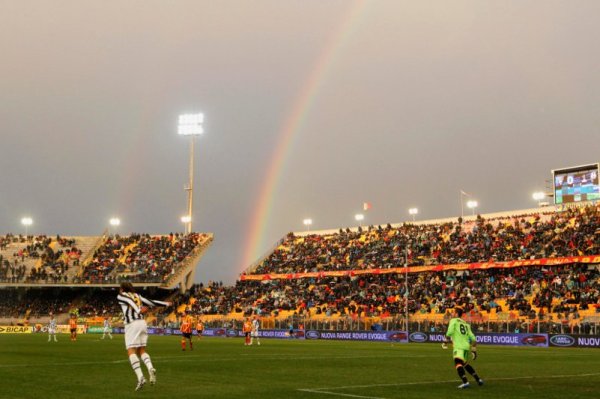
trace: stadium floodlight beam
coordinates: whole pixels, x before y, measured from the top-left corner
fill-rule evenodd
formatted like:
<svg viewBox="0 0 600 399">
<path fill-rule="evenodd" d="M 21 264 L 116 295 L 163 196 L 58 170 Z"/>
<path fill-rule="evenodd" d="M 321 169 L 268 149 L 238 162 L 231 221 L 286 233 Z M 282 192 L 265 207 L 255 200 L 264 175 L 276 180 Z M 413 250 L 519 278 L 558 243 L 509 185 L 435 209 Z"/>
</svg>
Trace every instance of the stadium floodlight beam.
<svg viewBox="0 0 600 399">
<path fill-rule="evenodd" d="M 468 200 L 466 204 L 468 208 L 469 208 L 472 210 L 472 214 L 474 217 L 475 210 L 478 206 L 478 202 L 474 200 Z"/>
<path fill-rule="evenodd" d="M 185 189 L 188 193 L 188 213 L 189 219 L 186 225 L 186 233 L 191 233 L 192 229 L 193 201 L 194 166 L 194 145 L 195 137 L 204 133 L 202 124 L 204 121 L 204 116 L 201 112 L 194 114 L 183 114 L 179 116 L 178 129 L 178 134 L 184 136 L 190 136 L 190 148 L 189 171 L 189 184 Z"/>
<path fill-rule="evenodd" d="M 188 215 L 184 216 L 183 215 L 180 219 L 182 223 L 186 224 L 190 222 L 191 221 L 191 217 Z"/>
<path fill-rule="evenodd" d="M 28 235 L 28 229 L 33 223 L 33 221 L 31 217 L 23 217 L 21 220 L 21 224 L 25 226 L 26 238 Z"/>
<path fill-rule="evenodd" d="M 418 208 L 410 208 L 408 211 L 409 213 L 412 217 L 413 223 L 415 220 L 415 218 L 418 213 Z"/>
<path fill-rule="evenodd" d="M 303 220 L 303 224 L 306 226 L 306 230 L 309 231 L 310 226 L 313 224 L 313 220 L 311 218 L 307 218 Z"/>
</svg>

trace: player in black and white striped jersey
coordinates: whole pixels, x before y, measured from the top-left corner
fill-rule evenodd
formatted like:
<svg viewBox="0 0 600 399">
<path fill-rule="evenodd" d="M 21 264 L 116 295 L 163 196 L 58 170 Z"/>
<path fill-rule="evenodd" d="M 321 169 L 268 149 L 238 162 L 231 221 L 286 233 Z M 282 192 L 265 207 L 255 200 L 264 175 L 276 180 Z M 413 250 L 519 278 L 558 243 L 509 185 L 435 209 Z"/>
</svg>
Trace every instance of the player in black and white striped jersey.
<svg viewBox="0 0 600 399">
<path fill-rule="evenodd" d="M 135 390 L 141 389 L 146 382 L 140 364 L 140 358 L 144 363 L 148 370 L 150 383 L 155 385 L 156 379 L 156 371 L 153 366 L 149 355 L 146 350 L 148 336 L 147 329 L 147 325 L 144 319 L 144 315 L 148 310 L 149 307 L 162 306 L 171 306 L 171 302 L 166 302 L 147 299 L 136 293 L 135 293 L 132 283 L 125 282 L 120 284 L 120 294 L 116 297 L 123 312 L 125 328 L 125 342 L 130 362 L 138 380 Z"/>
</svg>

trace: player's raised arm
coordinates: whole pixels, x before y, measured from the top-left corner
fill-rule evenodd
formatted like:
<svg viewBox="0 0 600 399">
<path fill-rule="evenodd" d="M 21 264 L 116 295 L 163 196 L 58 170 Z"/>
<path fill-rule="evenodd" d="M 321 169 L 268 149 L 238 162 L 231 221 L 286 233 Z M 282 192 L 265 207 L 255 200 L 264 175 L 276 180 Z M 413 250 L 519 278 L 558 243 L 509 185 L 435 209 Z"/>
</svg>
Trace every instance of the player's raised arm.
<svg viewBox="0 0 600 399">
<path fill-rule="evenodd" d="M 139 297 L 142 303 L 150 307 L 154 307 L 159 306 L 168 307 L 172 305 L 172 303 L 170 302 L 156 300 L 152 300 L 145 298 L 142 296 L 138 294 Z"/>
</svg>

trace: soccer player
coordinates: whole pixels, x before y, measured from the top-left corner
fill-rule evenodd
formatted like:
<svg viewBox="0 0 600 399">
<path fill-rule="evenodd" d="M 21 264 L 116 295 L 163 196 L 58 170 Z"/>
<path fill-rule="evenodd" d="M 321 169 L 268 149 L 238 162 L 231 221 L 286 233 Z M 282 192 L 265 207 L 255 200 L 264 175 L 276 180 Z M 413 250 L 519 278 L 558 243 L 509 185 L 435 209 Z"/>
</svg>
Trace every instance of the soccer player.
<svg viewBox="0 0 600 399">
<path fill-rule="evenodd" d="M 190 350 L 193 350 L 192 335 L 192 329 L 193 321 L 190 315 L 188 315 L 186 311 L 183 312 L 182 321 L 180 326 L 180 330 L 182 335 L 181 343 L 182 351 L 186 351 L 186 338 L 189 342 L 190 346 Z"/>
<path fill-rule="evenodd" d="M 249 346 L 253 344 L 253 338 L 256 338 L 257 342 L 257 345 L 261 346 L 260 345 L 259 334 L 260 322 L 257 315 L 255 315 L 252 321 L 252 329 L 250 338 L 250 342 Z"/>
<path fill-rule="evenodd" d="M 50 319 L 48 325 L 48 342 L 51 342 L 52 335 L 54 339 L 54 342 L 57 342 L 56 332 L 57 326 L 57 322 L 53 314 L 51 312 L 50 317 Z"/>
<path fill-rule="evenodd" d="M 107 333 L 111 340 L 113 339 L 112 334 L 111 335 L 112 330 L 109 318 L 107 317 L 105 317 L 103 323 L 104 328 L 103 331 L 103 335 L 101 339 L 104 339 Z"/>
<path fill-rule="evenodd" d="M 250 322 L 250 318 L 246 318 L 245 322 L 243 324 L 243 332 L 245 336 L 245 346 L 250 345 L 250 336 L 252 329 L 252 323 Z"/>
<path fill-rule="evenodd" d="M 76 315 L 75 313 L 71 313 L 69 321 L 70 335 L 71 342 L 72 341 L 76 341 L 77 337 L 77 322 Z"/>
<path fill-rule="evenodd" d="M 470 386 L 466 376 L 465 370 L 472 375 L 479 385 L 483 385 L 483 380 L 477 374 L 474 368 L 468 362 L 470 352 L 473 360 L 477 360 L 476 339 L 469 324 L 462 318 L 464 311 L 462 308 L 455 308 L 455 313 L 457 317 L 451 319 L 445 336 L 451 338 L 453 345 L 453 354 L 455 366 L 458 374 L 462 381 L 458 388 L 461 389 L 469 388 Z M 442 344 L 443 349 L 447 349 L 447 341 Z"/>
<path fill-rule="evenodd" d="M 148 371 L 150 383 L 154 385 L 156 382 L 156 371 L 146 350 L 148 336 L 147 329 L 147 325 L 143 315 L 148 312 L 148 307 L 161 306 L 171 306 L 171 302 L 166 302 L 147 299 L 136 293 L 131 283 L 127 282 L 122 282 L 120 288 L 120 292 L 117 297 L 118 302 L 122 309 L 125 328 L 125 342 L 131 366 L 137 377 L 136 391 L 142 389 L 146 382 L 140 366 L 140 358 L 144 363 Z"/>
<path fill-rule="evenodd" d="M 202 318 L 198 318 L 196 326 L 197 334 L 197 339 L 199 340 L 202 336 L 204 328 L 204 324 L 201 319 Z"/>
</svg>

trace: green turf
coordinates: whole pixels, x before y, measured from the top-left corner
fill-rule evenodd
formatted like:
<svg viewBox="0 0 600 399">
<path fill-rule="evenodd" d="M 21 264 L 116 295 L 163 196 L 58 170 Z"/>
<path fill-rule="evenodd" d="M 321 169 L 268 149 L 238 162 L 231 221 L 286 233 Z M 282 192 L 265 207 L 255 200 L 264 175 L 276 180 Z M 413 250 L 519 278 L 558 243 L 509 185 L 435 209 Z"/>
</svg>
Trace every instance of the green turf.
<svg viewBox="0 0 600 399">
<path fill-rule="evenodd" d="M 115 339 L 102 341 L 98 335 L 85 335 L 71 343 L 65 335 L 59 336 L 59 343 L 48 343 L 46 335 L 0 335 L 0 398 L 189 398 L 193 397 L 216 398 L 388 398 L 585 398 L 600 397 L 600 352 L 596 350 L 554 348 L 520 348 L 479 346 L 480 358 L 472 364 L 486 381 L 484 387 L 474 386 L 462 392 L 456 388 L 459 382 L 454 369 L 450 350 L 442 350 L 438 344 L 395 344 L 327 341 L 262 340 L 262 346 L 244 347 L 242 339 L 204 338 L 195 344 L 194 352 L 180 350 L 178 338 L 151 336 L 148 348 L 158 372 L 157 386 L 147 386 L 140 392 L 134 392 L 135 378 L 125 354 L 123 335 L 115 335 Z"/>
</svg>

